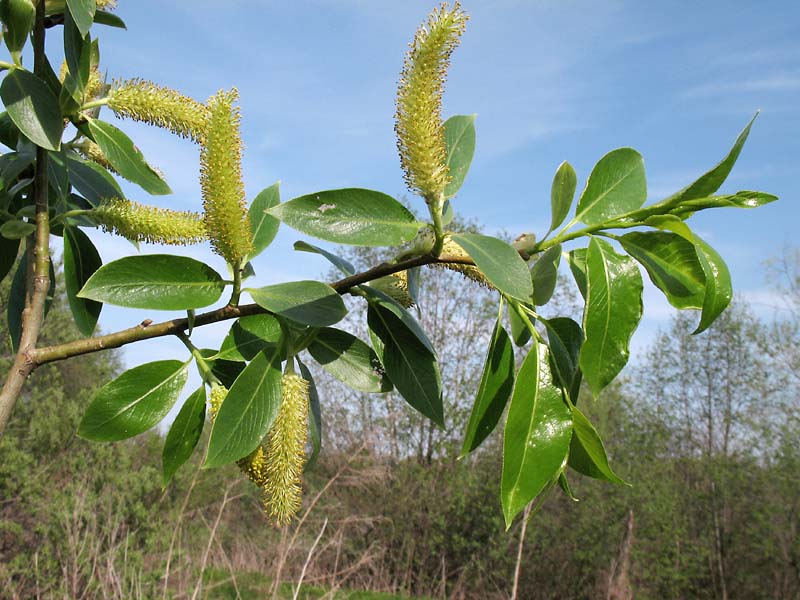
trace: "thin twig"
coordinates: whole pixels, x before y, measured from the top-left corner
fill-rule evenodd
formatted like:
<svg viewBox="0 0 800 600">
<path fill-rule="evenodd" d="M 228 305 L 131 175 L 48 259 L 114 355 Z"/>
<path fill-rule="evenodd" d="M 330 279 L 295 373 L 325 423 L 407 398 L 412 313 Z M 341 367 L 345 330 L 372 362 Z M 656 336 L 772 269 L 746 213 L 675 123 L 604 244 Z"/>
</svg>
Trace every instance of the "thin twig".
<svg viewBox="0 0 800 600">
<path fill-rule="evenodd" d="M 303 566 L 293 595 L 293 600 L 297 600 L 307 568 L 311 560 L 313 553 L 317 546 L 328 524 L 328 520 L 327 517 L 324 521 L 321 529 L 310 549 Z"/>
</svg>

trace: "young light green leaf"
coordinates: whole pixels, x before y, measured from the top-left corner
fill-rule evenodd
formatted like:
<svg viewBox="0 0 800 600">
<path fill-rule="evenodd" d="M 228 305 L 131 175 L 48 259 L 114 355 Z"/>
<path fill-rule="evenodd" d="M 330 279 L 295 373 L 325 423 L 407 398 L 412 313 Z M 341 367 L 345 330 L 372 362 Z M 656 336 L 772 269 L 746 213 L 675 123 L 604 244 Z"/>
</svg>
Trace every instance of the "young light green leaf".
<svg viewBox="0 0 800 600">
<path fill-rule="evenodd" d="M 155 254 L 124 257 L 101 267 L 92 275 L 77 296 L 124 307 L 163 310 L 184 310 L 205 307 L 217 301 L 225 287 L 225 283 L 217 272 L 207 265 L 191 258 L 179 256 Z"/>
<path fill-rule="evenodd" d="M 255 257 L 271 244 L 279 228 L 280 221 L 266 211 L 280 203 L 279 181 L 271 186 L 265 189 L 256 196 L 249 209 L 248 214 L 253 243 L 253 250 L 249 256 L 250 260 Z"/>
<path fill-rule="evenodd" d="M 26 237 L 35 231 L 36 227 L 34 223 L 18 220 L 10 220 L 0 225 L 0 236 L 8 240 L 13 240 L 17 241 Z"/>
<path fill-rule="evenodd" d="M 150 194 L 157 195 L 171 194 L 172 190 L 164 180 L 145 160 L 141 152 L 122 131 L 110 124 L 96 119 L 88 118 L 89 129 L 96 142 L 109 162 L 121 176 L 138 185 Z"/>
<path fill-rule="evenodd" d="M 96 11 L 96 0 L 66 0 L 67 7 L 81 35 L 85 37 L 92 25 Z"/>
<path fill-rule="evenodd" d="M 612 218 L 641 207 L 645 202 L 647 195 L 644 161 L 639 153 L 631 148 L 620 148 L 610 152 L 600 159 L 593 169 L 579 200 L 574 220 L 590 225 L 598 224 Z"/>
<path fill-rule="evenodd" d="M 629 355 L 629 341 L 642 316 L 642 278 L 635 261 L 628 257 L 615 253 L 611 245 L 602 240 L 592 237 L 586 256 L 587 278 L 587 291 L 583 322 L 585 339 L 580 352 L 580 366 L 592 392 L 596 396 L 611 382 L 627 363 Z"/>
<path fill-rule="evenodd" d="M 552 372 L 554 379 L 557 383 L 568 395 L 569 399 L 573 404 L 577 402 L 579 395 L 582 376 L 579 366 L 579 359 L 580 349 L 584 339 L 582 330 L 579 324 L 567 317 L 558 317 L 551 319 L 541 319 L 547 330 L 550 353 Z"/>
<path fill-rule="evenodd" d="M 347 309 L 339 295 L 330 286 L 317 281 L 307 280 L 277 284 L 260 288 L 247 290 L 257 304 L 263 308 L 297 322 L 316 327 L 322 327 L 334 324 L 341 320 L 347 313 Z"/>
<path fill-rule="evenodd" d="M 273 316 L 268 314 L 260 314 L 240 318 L 234 323 L 223 341 L 219 351 L 213 358 L 230 361 L 245 362 L 251 360 L 260 352 L 267 349 L 276 349 L 281 339 L 282 332 L 279 321 Z"/>
<path fill-rule="evenodd" d="M 308 347 L 308 351 L 319 364 L 329 373 L 353 389 L 368 392 L 382 392 L 391 390 L 391 384 L 383 376 L 381 364 L 375 352 L 365 343 L 348 332 L 332 328 L 322 328 L 317 334 L 313 341 Z"/>
<path fill-rule="evenodd" d="M 70 308 L 77 327 L 84 336 L 91 336 L 95 329 L 102 307 L 102 303 L 89 299 L 82 298 L 77 296 L 88 280 L 102 265 L 102 261 L 97 250 L 91 241 L 79 228 L 67 226 L 64 229 L 64 251 L 63 255 L 65 287 Z"/>
<path fill-rule="evenodd" d="M 476 115 L 459 115 L 448 118 L 444 124 L 444 131 L 447 154 L 446 164 L 449 170 L 450 180 L 444 191 L 445 198 L 450 198 L 456 195 L 462 185 L 470 166 L 474 153 L 476 137 L 475 128 L 475 121 Z"/>
<path fill-rule="evenodd" d="M 731 302 L 733 294 L 730 272 L 722 257 L 709 245 L 695 234 L 695 247 L 697 255 L 706 277 L 706 287 L 700 322 L 693 334 L 700 333 L 709 327 Z"/>
<path fill-rule="evenodd" d="M 529 302 L 533 293 L 530 273 L 526 264 L 515 249 L 505 242 L 493 237 L 476 234 L 452 234 L 452 239 L 463 248 L 474 262 L 477 267 L 498 290 L 512 297 L 525 302 Z"/>
<path fill-rule="evenodd" d="M 349 261 L 321 248 L 302 241 L 296 241 L 293 246 L 296 251 L 315 253 L 323 256 L 347 276 L 355 275 L 355 268 Z"/>
<path fill-rule="evenodd" d="M 574 169 L 570 163 L 564 161 L 559 166 L 554 177 L 551 188 L 551 224 L 548 233 L 554 230 L 562 223 L 568 214 L 573 201 L 577 185 L 577 176 Z"/>
<path fill-rule="evenodd" d="M 162 463 L 163 487 L 167 486 L 175 473 L 189 458 L 193 452 L 201 436 L 205 421 L 206 399 L 205 387 L 202 385 L 187 398 L 167 434 L 162 453 Z"/>
<path fill-rule="evenodd" d="M 20 60 L 20 52 L 26 43 L 34 24 L 35 18 L 35 4 L 30 0 L 3 0 L 0 4 L 0 19 L 3 25 L 3 40 L 16 61 Z"/>
<path fill-rule="evenodd" d="M 533 287 L 533 300 L 535 305 L 540 306 L 547 304 L 550 300 L 555 290 L 558 278 L 558 270 L 560 262 L 562 250 L 561 245 L 558 244 L 546 250 L 536 261 L 531 269 L 531 276 Z"/>
<path fill-rule="evenodd" d="M 535 344 L 524 360 L 518 374 L 508 411 L 504 434 L 501 497 L 506 529 L 510 527 L 515 516 L 527 506 L 557 475 L 564 466 L 567 459 L 572 431 L 572 421 L 571 414 L 559 390 L 552 380 L 546 346 Z"/>
<path fill-rule="evenodd" d="M 310 410 L 309 429 L 309 435 L 311 442 L 311 452 L 306 461 L 304 469 L 307 470 L 313 467 L 319 455 L 321 448 L 322 426 L 320 404 L 318 393 L 311 373 L 304 363 L 297 359 L 302 377 L 308 382 L 309 388 L 309 406 Z"/>
<path fill-rule="evenodd" d="M 441 377 L 435 355 L 420 341 L 416 334 L 407 327 L 405 323 L 383 304 L 370 303 L 367 315 L 369 329 L 380 342 L 381 349 L 376 348 L 388 377 L 402 396 L 410 405 L 442 428 L 444 427 L 444 414 L 442 400 Z"/>
<path fill-rule="evenodd" d="M 625 250 L 641 264 L 645 267 L 653 284 L 663 292 L 670 304 L 679 309 L 702 308 L 705 294 L 706 283 L 704 271 L 700 263 L 694 244 L 676 233 L 657 231 L 633 232 L 619 237 L 619 241 Z"/>
<path fill-rule="evenodd" d="M 594 478 L 620 484 L 627 484 L 624 480 L 617 476 L 610 467 L 603 443 L 598 433 L 592 424 L 575 406 L 571 407 L 574 431 L 570 446 L 568 464 L 579 473 Z"/>
<path fill-rule="evenodd" d="M 247 455 L 254 450 L 266 435 L 274 421 L 281 403 L 281 380 L 280 359 L 275 352 L 269 357 L 261 351 L 242 372 L 230 389 L 217 414 L 210 437 L 204 468 L 218 467 L 235 461 Z"/>
<path fill-rule="evenodd" d="M 164 360 L 149 363 L 132 368 L 101 388 L 91 402 L 79 425 L 77 433 L 82 438 L 94 441 L 117 441 L 129 438 L 148 430 L 160 422 L 168 413 L 177 399 L 186 381 L 188 364 L 175 360 Z"/>
<path fill-rule="evenodd" d="M 647 218 L 644 222 L 647 225 L 663 231 L 671 231 L 679 235 L 692 243 L 694 239 L 691 230 L 682 219 L 674 215 L 668 214 L 666 215 L 655 215 Z"/>
<path fill-rule="evenodd" d="M 33 143 L 48 150 L 59 150 L 63 128 L 62 119 L 57 98 L 47 84 L 34 74 L 22 69 L 14 69 L 5 76 L 0 86 L 0 96 L 8 114 L 19 130 Z"/>
<path fill-rule="evenodd" d="M 498 318 L 495 325 L 485 361 L 477 394 L 467 426 L 461 451 L 459 458 L 463 458 L 480 445 L 495 428 L 501 417 L 513 389 L 515 372 L 514 351 L 509 337 Z"/>
<path fill-rule="evenodd" d="M 342 244 L 371 246 L 395 246 L 409 241 L 415 237 L 420 226 L 410 211 L 392 197 L 377 191 L 353 188 L 324 191 L 299 197 L 270 209 L 269 213 L 300 232 L 328 241 Z"/>
</svg>

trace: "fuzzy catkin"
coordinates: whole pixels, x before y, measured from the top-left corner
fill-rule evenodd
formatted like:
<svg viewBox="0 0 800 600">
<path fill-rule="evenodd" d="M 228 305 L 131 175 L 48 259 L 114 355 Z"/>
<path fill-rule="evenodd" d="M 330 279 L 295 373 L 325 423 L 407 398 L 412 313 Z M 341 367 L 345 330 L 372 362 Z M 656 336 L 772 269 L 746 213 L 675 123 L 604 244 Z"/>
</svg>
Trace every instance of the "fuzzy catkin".
<svg viewBox="0 0 800 600">
<path fill-rule="evenodd" d="M 92 161 L 113 173 L 118 174 L 118 172 L 110 162 L 97 144 L 90 140 L 86 139 L 72 147 L 85 158 Z"/>
<path fill-rule="evenodd" d="M 190 245 L 200 243 L 206 239 L 205 226 L 201 215 L 188 211 L 177 211 L 144 205 L 125 199 L 113 198 L 106 201 L 91 212 L 92 219 L 105 231 L 119 235 L 132 241 L 176 245 Z"/>
<path fill-rule="evenodd" d="M 465 28 L 468 18 L 456 1 L 451 10 L 445 2 L 432 12 L 426 24 L 418 29 L 405 59 L 398 86 L 395 129 L 401 162 L 409 189 L 420 194 L 429 202 L 441 198 L 449 180 L 449 171 L 446 163 L 447 153 L 441 114 L 443 88 L 450 57 L 456 47 Z"/>
<path fill-rule="evenodd" d="M 444 268 L 458 272 L 464 276 L 489 289 L 496 289 L 476 266 L 467 264 L 455 263 L 433 263 L 427 266 L 437 268 Z M 457 258 L 470 258 L 467 252 L 458 244 L 448 236 L 446 236 L 443 243 L 443 249 L 440 257 L 445 259 L 449 256 Z"/>
<path fill-rule="evenodd" d="M 252 250 L 252 237 L 248 216 L 241 170 L 242 144 L 239 131 L 240 117 L 238 108 L 233 105 L 239 94 L 234 89 L 228 92 L 221 91 L 208 100 L 209 117 L 206 136 L 202 143 L 200 159 L 201 171 L 200 181 L 203 199 L 205 223 L 213 249 L 231 265 L 238 268 Z"/>
<path fill-rule="evenodd" d="M 282 402 L 276 419 L 269 433 L 266 448 L 266 480 L 263 497 L 264 507 L 267 513 L 276 525 L 282 526 L 291 522 L 300 509 L 302 497 L 302 475 L 305 458 L 305 447 L 307 436 L 307 425 L 309 406 L 309 383 L 298 375 L 293 373 L 283 374 L 281 383 L 282 391 Z"/>
<path fill-rule="evenodd" d="M 408 282 L 408 271 L 404 270 L 373 280 L 370 284 L 370 286 L 382 292 L 396 301 L 406 308 L 412 307 L 414 302 L 409 293 Z"/>
</svg>

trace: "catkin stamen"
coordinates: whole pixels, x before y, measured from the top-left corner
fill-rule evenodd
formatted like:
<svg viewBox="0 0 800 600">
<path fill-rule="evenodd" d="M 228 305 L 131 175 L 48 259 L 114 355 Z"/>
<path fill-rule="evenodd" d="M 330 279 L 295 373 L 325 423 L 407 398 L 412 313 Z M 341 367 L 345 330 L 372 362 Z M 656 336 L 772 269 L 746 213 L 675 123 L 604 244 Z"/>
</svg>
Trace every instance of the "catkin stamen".
<svg viewBox="0 0 800 600">
<path fill-rule="evenodd" d="M 427 266 L 438 268 L 444 268 L 458 272 L 475 282 L 488 289 L 496 289 L 476 266 L 467 264 L 455 263 L 433 263 Z M 447 235 L 444 240 L 442 253 L 440 256 L 446 259 L 448 255 L 457 258 L 469 258 L 468 253 L 458 244 Z"/>
<path fill-rule="evenodd" d="M 132 241 L 173 245 L 190 245 L 203 242 L 207 238 L 204 222 L 200 214 L 188 211 L 177 211 L 144 205 L 125 199 L 113 198 L 106 201 L 91 212 L 91 217 L 104 231 L 114 233 Z"/>
</svg>

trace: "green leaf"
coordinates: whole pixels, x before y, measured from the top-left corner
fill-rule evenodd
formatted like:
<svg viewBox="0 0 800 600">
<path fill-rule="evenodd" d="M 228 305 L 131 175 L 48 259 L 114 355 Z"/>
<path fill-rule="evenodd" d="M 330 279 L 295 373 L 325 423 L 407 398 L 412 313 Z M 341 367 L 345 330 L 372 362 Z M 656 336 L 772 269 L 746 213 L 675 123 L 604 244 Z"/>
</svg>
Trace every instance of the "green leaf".
<svg viewBox="0 0 800 600">
<path fill-rule="evenodd" d="M 247 455 L 254 450 L 266 435 L 274 421 L 281 403 L 281 380 L 280 359 L 275 352 L 269 357 L 261 351 L 242 372 L 230 389 L 215 419 L 210 438 L 204 468 L 218 467 L 235 461 Z"/>
<path fill-rule="evenodd" d="M 584 299 L 586 298 L 587 279 L 586 274 L 586 248 L 579 248 L 569 252 L 568 257 L 569 266 L 579 291 Z"/>
<path fill-rule="evenodd" d="M 202 385 L 187 398 L 167 434 L 162 454 L 163 487 L 167 486 L 175 473 L 189 458 L 193 452 L 201 436 L 205 421 L 206 399 L 205 387 Z"/>
<path fill-rule="evenodd" d="M 188 364 L 175 360 L 164 360 L 149 363 L 132 368 L 101 388 L 90 403 L 79 425 L 77 433 L 82 438 L 94 441 L 118 441 L 132 437 L 148 430 L 160 422 L 168 413 L 177 399 L 186 382 Z"/>
<path fill-rule="evenodd" d="M 674 215 L 668 214 L 666 215 L 655 215 L 647 218 L 644 222 L 645 224 L 663 231 L 671 231 L 679 235 L 692 243 L 694 238 L 690 229 L 682 219 Z"/>
<path fill-rule="evenodd" d="M 559 486 L 567 497 L 574 502 L 578 502 L 579 500 L 572 492 L 567 478 L 563 470 L 558 477 L 558 482 Z"/>
<path fill-rule="evenodd" d="M 35 4 L 30 0 L 3 0 L 0 4 L 0 19 L 3 25 L 3 39 L 12 56 L 18 60 L 20 52 L 26 43 L 34 25 L 35 17 Z"/>
<path fill-rule="evenodd" d="M 577 185 L 577 176 L 574 169 L 570 163 L 564 161 L 559 166 L 554 177 L 551 188 L 551 223 L 549 231 L 555 230 L 564 220 L 568 214 L 573 201 Z"/>
<path fill-rule="evenodd" d="M 17 260 L 20 244 L 19 240 L 0 237 L 0 282 L 2 282 Z"/>
<path fill-rule="evenodd" d="M 302 241 L 296 241 L 293 246 L 296 251 L 314 253 L 322 255 L 347 276 L 355 275 L 355 268 L 349 261 L 325 250 L 321 248 Z"/>
<path fill-rule="evenodd" d="M 368 392 L 382 392 L 391 390 L 391 385 L 383 376 L 381 363 L 374 351 L 365 343 L 348 332 L 332 328 L 323 328 L 317 334 L 314 340 L 308 347 L 308 351 L 319 364 L 329 373 L 353 389 Z"/>
<path fill-rule="evenodd" d="M 18 352 L 22 331 L 22 314 L 25 307 L 26 293 L 27 254 L 23 253 L 21 257 L 11 285 L 9 295 L 7 311 L 8 333 L 10 337 L 13 352 Z M 50 261 L 49 270 L 50 285 L 45 304 L 45 316 L 49 310 L 55 296 L 55 271 L 52 261 Z"/>
<path fill-rule="evenodd" d="M 254 258 L 270 245 L 279 229 L 280 221 L 266 211 L 280 203 L 279 182 L 276 183 L 260 192 L 253 201 L 249 209 L 248 214 L 253 243 L 253 251 L 249 254 L 249 259 Z"/>
<path fill-rule="evenodd" d="M 478 268 L 499 291 L 524 302 L 530 301 L 533 291 L 530 273 L 526 264 L 512 246 L 496 238 L 477 234 L 464 234 L 452 234 L 452 239 L 461 246 L 475 263 Z"/>
<path fill-rule="evenodd" d="M 695 234 L 695 247 L 697 255 L 706 277 L 706 287 L 700 322 L 693 334 L 700 333 L 709 327 L 730 303 L 733 293 L 730 272 L 722 257 L 709 245 Z"/>
<path fill-rule="evenodd" d="M 94 23 L 122 29 L 128 29 L 122 19 L 113 13 L 101 10 L 97 10 L 94 16 Z"/>
<path fill-rule="evenodd" d="M 271 209 L 268 212 L 295 229 L 309 235 L 336 243 L 369 246 L 395 246 L 412 240 L 421 225 L 410 211 L 392 197 L 377 191 L 353 188 L 320 192 L 296 198 Z"/>
<path fill-rule="evenodd" d="M 509 308 L 508 312 L 511 329 L 511 334 L 515 344 L 519 347 L 523 347 L 531 340 L 531 333 L 527 325 L 519 316 L 515 310 Z"/>
<path fill-rule="evenodd" d="M 577 402 L 579 396 L 582 377 L 579 365 L 579 358 L 581 346 L 584 338 L 582 329 L 578 323 L 568 317 L 559 317 L 551 319 L 541 319 L 547 331 L 553 377 L 561 388 L 568 394 L 568 398 L 573 404 Z"/>
<path fill-rule="evenodd" d="M 368 301 L 372 306 L 379 307 L 390 312 L 397 318 L 402 321 L 406 328 L 413 333 L 418 340 L 426 347 L 431 354 L 436 355 L 434 347 L 423 329 L 410 313 L 400 304 L 385 294 L 369 286 L 361 286 L 360 288 L 365 294 Z"/>
<path fill-rule="evenodd" d="M 600 159 L 593 169 L 579 200 L 574 220 L 590 225 L 598 224 L 617 216 L 640 208 L 645 202 L 647 195 L 645 171 L 642 157 L 636 150 L 629 148 L 620 148 L 610 152 Z"/>
<path fill-rule="evenodd" d="M 550 300 L 555 290 L 558 278 L 558 270 L 560 262 L 562 249 L 560 243 L 546 250 L 536 261 L 531 269 L 531 276 L 533 287 L 533 299 L 535 305 L 540 306 L 547 304 Z"/>
<path fill-rule="evenodd" d="M 370 303 L 367 315 L 368 325 L 371 331 L 378 339 L 383 348 L 378 351 L 387 375 L 398 391 L 411 406 L 440 426 L 444 428 L 444 414 L 442 400 L 441 379 L 436 357 L 419 339 L 415 333 L 384 304 Z"/>
<path fill-rule="evenodd" d="M 624 480 L 617 476 L 610 467 L 603 443 L 598 433 L 592 424 L 574 405 L 571 409 L 574 431 L 570 446 L 568 464 L 579 473 L 594 478 L 620 484 L 627 484 Z"/>
<path fill-rule="evenodd" d="M 308 381 L 309 389 L 309 406 L 310 410 L 309 429 L 309 435 L 311 442 L 311 452 L 306 461 L 304 468 L 306 470 L 312 468 L 318 458 L 321 447 L 322 427 L 320 404 L 318 393 L 311 373 L 304 363 L 297 359 L 298 364 L 303 378 Z"/>
<path fill-rule="evenodd" d="M 486 357 L 477 394 L 467 426 L 459 459 L 463 458 L 480 445 L 495 428 L 501 417 L 513 389 L 515 372 L 514 351 L 509 337 L 498 318 L 495 325 L 488 351 Z"/>
<path fill-rule="evenodd" d="M 547 348 L 543 345 L 535 344 L 524 360 L 518 374 L 508 411 L 504 434 L 501 497 L 506 529 L 510 527 L 515 516 L 527 506 L 557 475 L 564 466 L 567 459 L 572 431 L 572 420 L 570 411 L 563 399 L 560 391 L 553 383 L 550 371 Z"/>
<path fill-rule="evenodd" d="M 172 190 L 159 174 L 150 167 L 139 150 L 123 132 L 110 124 L 96 119 L 88 118 L 89 129 L 96 142 L 111 165 L 118 171 L 121 176 L 138 185 L 152 195 L 162 195 L 171 194 Z"/>
<path fill-rule="evenodd" d="M 76 189 L 96 208 L 105 198 L 120 198 L 124 196 L 116 180 L 104 169 L 100 166 L 82 159 L 72 152 L 66 153 L 70 184 Z"/>
<path fill-rule="evenodd" d="M 592 392 L 595 396 L 612 381 L 627 363 L 629 355 L 629 341 L 642 316 L 642 278 L 635 261 L 625 256 L 617 254 L 607 242 L 592 237 L 586 256 L 587 278 L 587 291 L 583 322 L 585 339 L 580 352 L 580 367 Z"/>
<path fill-rule="evenodd" d="M 674 232 L 633 232 L 617 238 L 627 252 L 645 267 L 653 284 L 662 291 L 672 306 L 680 309 L 695 308 L 702 308 L 705 294 L 706 283 L 704 271 L 700 263 L 694 244 Z"/>
<path fill-rule="evenodd" d="M 124 307 L 164 310 L 185 310 L 204 307 L 217 302 L 226 285 L 219 274 L 207 265 L 191 258 L 171 255 L 155 254 L 124 257 L 104 265 L 89 278 L 77 296 Z"/>
<path fill-rule="evenodd" d="M 69 304 L 77 327 L 84 336 L 91 336 L 95 329 L 103 304 L 90 299 L 81 298 L 77 296 L 88 280 L 102 265 L 102 261 L 97 250 L 89 238 L 78 227 L 64 227 L 64 271 L 65 285 Z"/>
<path fill-rule="evenodd" d="M 456 195 L 462 185 L 470 166 L 474 153 L 476 137 L 475 128 L 475 121 L 476 115 L 460 115 L 451 117 L 444 122 L 444 133 L 447 152 L 446 164 L 449 170 L 450 180 L 444 191 L 445 198 L 450 198 Z"/>
<path fill-rule="evenodd" d="M 716 192 L 728 176 L 737 160 L 750 132 L 751 127 L 759 113 L 756 113 L 737 138 L 729 152 L 717 165 L 688 186 L 664 200 L 663 203 L 677 205 L 689 200 L 707 197 Z"/>
<path fill-rule="evenodd" d="M 347 309 L 341 297 L 329 286 L 317 281 L 307 280 L 277 284 L 256 289 L 247 290 L 258 305 L 270 311 L 302 324 L 318 327 L 322 327 L 334 324 L 341 320 L 347 313 Z"/>
<path fill-rule="evenodd" d="M 62 119 L 57 98 L 46 83 L 30 72 L 20 69 L 15 69 L 7 74 L 0 85 L 0 96 L 8 114 L 19 130 L 33 143 L 48 150 L 59 150 L 62 133 Z"/>
<path fill-rule="evenodd" d="M 81 35 L 85 37 L 92 25 L 96 11 L 96 0 L 66 0 L 67 7 Z"/>
<path fill-rule="evenodd" d="M 251 360 L 260 352 L 267 349 L 276 349 L 280 343 L 282 332 L 279 321 L 273 316 L 268 314 L 260 314 L 240 318 L 234 323 L 223 341 L 218 354 L 213 359 L 244 362 Z"/>
<path fill-rule="evenodd" d="M 25 238 L 36 230 L 35 224 L 30 222 L 18 220 L 10 220 L 12 221 L 7 221 L 0 226 L 0 236 L 8 240 L 19 240 Z"/>
</svg>

